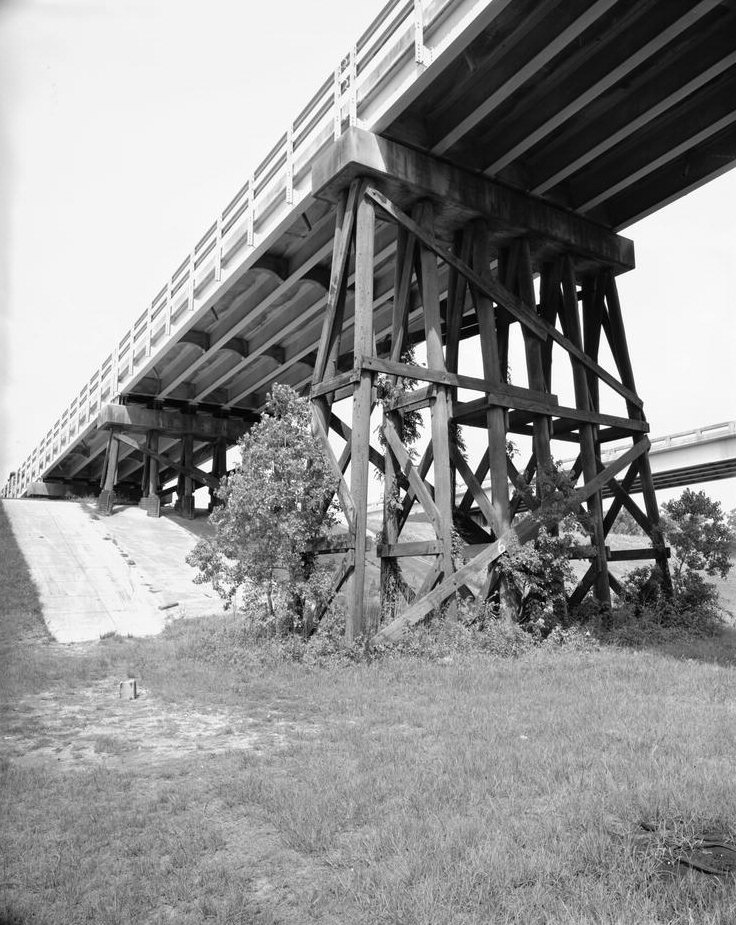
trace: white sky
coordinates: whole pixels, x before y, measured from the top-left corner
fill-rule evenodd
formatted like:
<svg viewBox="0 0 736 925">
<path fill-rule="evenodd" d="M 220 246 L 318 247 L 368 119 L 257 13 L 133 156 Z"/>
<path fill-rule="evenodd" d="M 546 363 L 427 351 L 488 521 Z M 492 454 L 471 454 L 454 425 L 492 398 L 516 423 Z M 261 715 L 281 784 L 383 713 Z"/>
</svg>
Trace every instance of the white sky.
<svg viewBox="0 0 736 925">
<path fill-rule="evenodd" d="M 256 165 L 383 4 L 383 0 L 328 0 L 264 2 L 229 0 L 0 0 L 0 483 L 22 461 L 133 320 L 141 312 Z M 638 388 L 654 435 L 736 418 L 734 289 L 730 271 L 736 256 L 736 170 L 624 232 L 636 242 L 638 268 L 619 282 Z M 704 486 L 731 507 L 736 506 L 736 480 Z"/>
</svg>

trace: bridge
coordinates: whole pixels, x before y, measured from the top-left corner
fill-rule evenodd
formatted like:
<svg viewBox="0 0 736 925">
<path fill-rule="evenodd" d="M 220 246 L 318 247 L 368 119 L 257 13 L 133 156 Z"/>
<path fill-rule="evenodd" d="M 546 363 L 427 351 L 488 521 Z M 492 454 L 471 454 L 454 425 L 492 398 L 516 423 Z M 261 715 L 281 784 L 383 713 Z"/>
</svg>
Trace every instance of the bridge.
<svg viewBox="0 0 736 925">
<path fill-rule="evenodd" d="M 654 485 L 657 491 L 736 477 L 736 421 L 729 421 L 651 439 L 649 455 Z M 602 459 L 613 458 L 623 447 L 619 444 L 611 444 L 602 451 Z M 637 479 L 632 483 L 631 492 L 635 494 L 641 491 L 641 481 Z"/>
<path fill-rule="evenodd" d="M 599 504 L 603 491 L 613 490 L 618 508 L 631 506 L 635 479 L 642 485 L 654 556 L 667 567 L 658 525 L 642 402 L 635 389 L 615 279 L 634 266 L 634 244 L 615 232 L 731 168 L 736 160 L 736 3 L 727 0 L 414 0 L 391 0 L 351 49 L 146 306 L 2 489 L 5 497 L 25 497 L 41 482 L 53 491 L 99 491 L 101 512 L 112 512 L 117 497 L 136 494 L 153 517 L 176 490 L 180 510 L 192 515 L 195 485 L 217 486 L 228 449 L 256 418 L 274 381 L 312 390 L 317 431 L 338 473 L 348 532 L 334 590 L 348 579 L 352 609 L 347 636 L 362 632 L 367 474 L 371 462 L 383 468 L 387 489 L 398 485 L 404 509 L 421 503 L 437 528 L 436 567 L 402 627 L 473 583 L 451 565 L 452 484 L 463 479 L 469 504 L 483 495 L 480 483 L 491 472 L 493 503 L 483 504 L 489 549 L 469 571 L 486 575 L 514 512 L 514 473 L 505 454 L 505 433 L 524 435 L 534 443 L 526 473 L 540 471 L 539 500 L 551 440 L 579 444 L 580 501 L 592 508 L 600 551 L 610 525 Z M 424 386 L 385 410 L 387 451 L 370 446 L 370 419 L 379 375 L 394 384 L 412 374 Z M 400 413 L 413 406 L 430 410 L 433 442 L 420 464 L 412 465 L 400 438 Z M 489 450 L 476 468 L 462 462 L 447 437 L 451 420 L 485 431 Z M 509 339 L 523 336 L 528 378 L 524 386 L 510 385 L 506 376 Z M 602 551 L 578 590 L 607 600 L 611 585 Z M 572 363 L 574 393 L 568 402 L 550 389 L 553 358 Z M 458 358 L 472 341 L 483 356 L 483 378 L 459 375 Z M 386 564 L 401 558 L 400 522 L 387 512 Z M 425 342 L 428 366 L 420 374 L 400 362 L 404 347 Z M 605 466 L 603 448 L 624 438 L 630 448 Z M 610 346 L 615 372 L 598 363 L 601 342 Z"/>
</svg>

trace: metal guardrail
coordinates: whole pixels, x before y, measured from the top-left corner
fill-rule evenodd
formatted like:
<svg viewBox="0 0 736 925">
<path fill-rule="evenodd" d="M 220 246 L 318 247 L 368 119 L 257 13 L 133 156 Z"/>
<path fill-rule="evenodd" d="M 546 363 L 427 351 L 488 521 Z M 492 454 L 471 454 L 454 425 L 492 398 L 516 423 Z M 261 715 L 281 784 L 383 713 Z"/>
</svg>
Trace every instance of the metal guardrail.
<svg viewBox="0 0 736 925">
<path fill-rule="evenodd" d="M 111 351 L 0 492 L 1 497 L 20 497 L 34 481 L 41 479 L 69 448 L 90 430 L 102 403 L 114 401 L 142 364 L 159 355 L 194 314 L 198 297 L 209 284 L 219 282 L 223 268 L 245 249 L 252 251 L 278 224 L 272 213 L 282 204 L 295 205 L 310 192 L 305 186 L 313 159 L 349 126 L 360 125 L 370 129 L 372 120 L 361 122 L 361 113 L 379 97 L 399 68 L 414 59 L 415 70 L 410 80 L 415 80 L 432 61 L 433 56 L 445 49 L 480 12 L 496 0 L 480 0 L 464 4 L 462 0 L 390 0 L 304 108 L 288 126 L 275 146 L 254 170 L 232 200 L 226 205 L 148 306 L 119 340 L 115 341 Z"/>
</svg>

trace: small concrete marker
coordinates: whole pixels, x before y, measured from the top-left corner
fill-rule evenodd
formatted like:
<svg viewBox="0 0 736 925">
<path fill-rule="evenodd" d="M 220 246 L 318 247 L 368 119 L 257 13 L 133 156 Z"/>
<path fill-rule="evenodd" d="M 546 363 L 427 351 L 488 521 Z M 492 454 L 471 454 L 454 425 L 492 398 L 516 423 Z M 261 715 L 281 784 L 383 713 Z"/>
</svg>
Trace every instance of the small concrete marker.
<svg viewBox="0 0 736 925">
<path fill-rule="evenodd" d="M 128 680 L 120 682 L 119 689 L 119 699 L 133 700 L 137 698 L 137 683 L 135 679 L 128 679 Z"/>
</svg>

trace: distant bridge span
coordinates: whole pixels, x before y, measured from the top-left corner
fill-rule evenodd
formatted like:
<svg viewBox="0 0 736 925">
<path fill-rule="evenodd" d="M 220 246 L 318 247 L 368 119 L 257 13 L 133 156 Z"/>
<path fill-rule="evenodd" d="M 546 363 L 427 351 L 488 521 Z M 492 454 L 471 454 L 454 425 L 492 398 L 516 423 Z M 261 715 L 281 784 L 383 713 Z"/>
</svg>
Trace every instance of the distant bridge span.
<svg viewBox="0 0 736 925">
<path fill-rule="evenodd" d="M 451 577 L 451 472 L 464 472 L 467 505 L 488 471 L 469 472 L 447 441 L 451 419 L 486 430 L 499 496 L 508 494 L 505 433 L 532 436 L 537 460 L 549 458 L 551 439 L 580 442 L 583 483 L 577 498 L 598 509 L 595 560 L 574 597 L 594 586 L 600 600 L 609 598 L 600 492 L 627 466 L 617 503 L 640 471 L 655 555 L 666 568 L 647 454 L 647 425 L 631 367 L 615 276 L 634 267 L 634 244 L 615 232 L 721 174 L 736 164 L 736 0 L 390 0 L 196 243 L 8 481 L 2 495 L 24 497 L 37 482 L 100 491 L 100 509 L 110 513 L 117 492 L 139 490 L 153 515 L 175 478 L 182 512 L 192 514 L 194 485 L 215 485 L 225 466 L 225 451 L 256 417 L 276 381 L 311 391 L 318 433 L 333 430 L 346 445 L 333 466 L 351 477 L 339 485 L 350 533 L 339 581 L 353 574 L 351 632 L 362 632 L 368 463 L 400 467 L 398 478 L 408 509 L 418 500 L 432 516 L 439 540 L 430 546 L 438 564 L 407 619 L 417 620 L 469 579 Z M 399 346 L 427 340 L 428 369 L 414 374 L 426 383 L 413 401 L 431 410 L 435 486 L 425 484 L 432 456 L 414 471 L 396 432 L 384 421 L 391 454 L 369 448 L 372 389 L 378 375 L 400 376 Z M 509 328 L 517 323 L 525 339 L 528 388 L 505 381 Z M 484 379 L 458 375 L 459 344 L 481 333 Z M 573 364 L 574 399 L 550 394 L 552 352 Z M 627 435 L 635 445 L 601 474 L 596 474 L 595 452 Z M 486 513 L 488 543 L 509 524 L 509 501 Z M 332 401 L 353 396 L 352 427 L 331 413 Z M 597 363 L 600 338 L 608 340 L 616 368 L 612 374 Z M 612 390 L 622 413 L 600 413 L 599 389 Z M 487 570 L 498 544 L 461 573 Z M 392 542 L 381 553 L 388 559 L 404 554 L 402 543 Z M 458 387 L 481 393 L 475 402 L 458 402 Z"/>
<path fill-rule="evenodd" d="M 649 456 L 654 485 L 658 491 L 736 477 L 736 421 L 730 421 L 659 437 L 652 437 Z M 614 441 L 601 450 L 601 460 L 605 465 L 629 446 Z M 642 490 L 641 480 L 637 476 L 629 490 L 629 494 L 640 494 Z M 571 457 L 560 461 L 563 470 L 569 471 L 576 460 Z M 603 489 L 603 497 L 609 499 L 613 496 L 610 489 Z M 479 511 L 475 506 L 470 513 L 477 517 Z M 483 484 L 486 493 L 490 493 L 490 484 Z M 461 492 L 456 500 L 463 498 Z"/>
<path fill-rule="evenodd" d="M 736 420 L 651 439 L 649 455 L 655 489 L 660 490 L 681 487 L 736 477 Z M 610 444 L 601 454 L 604 463 L 622 449 L 620 445 Z M 630 489 L 632 493 L 641 493 L 641 485 L 638 477 Z"/>
<path fill-rule="evenodd" d="M 736 420 L 706 426 L 659 437 L 652 437 L 649 456 L 654 485 L 658 491 L 736 477 Z M 604 464 L 617 456 L 628 446 L 614 441 L 601 450 L 601 459 Z M 629 490 L 631 494 L 639 494 L 642 490 L 641 481 L 637 476 Z M 562 469 L 569 469 L 575 461 L 572 457 L 561 461 Z M 611 490 L 604 490 L 604 497 L 611 497 Z"/>
</svg>

